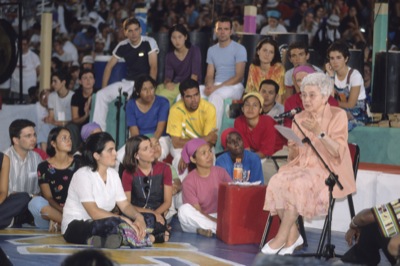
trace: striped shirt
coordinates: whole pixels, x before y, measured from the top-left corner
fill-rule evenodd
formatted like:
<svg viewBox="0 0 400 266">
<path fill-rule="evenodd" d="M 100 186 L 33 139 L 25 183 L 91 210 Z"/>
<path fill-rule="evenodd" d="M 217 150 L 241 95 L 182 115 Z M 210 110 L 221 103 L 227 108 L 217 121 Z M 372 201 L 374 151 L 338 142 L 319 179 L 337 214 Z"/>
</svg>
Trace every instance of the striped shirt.
<svg viewBox="0 0 400 266">
<path fill-rule="evenodd" d="M 36 152 L 32 151 L 28 152 L 26 157 L 23 161 L 15 150 L 13 146 L 11 146 L 4 152 L 10 159 L 9 185 L 9 194 L 16 192 L 26 192 L 30 194 L 39 194 L 40 190 L 38 185 L 38 181 L 37 168 L 39 164 L 42 160 L 40 156 Z"/>
</svg>

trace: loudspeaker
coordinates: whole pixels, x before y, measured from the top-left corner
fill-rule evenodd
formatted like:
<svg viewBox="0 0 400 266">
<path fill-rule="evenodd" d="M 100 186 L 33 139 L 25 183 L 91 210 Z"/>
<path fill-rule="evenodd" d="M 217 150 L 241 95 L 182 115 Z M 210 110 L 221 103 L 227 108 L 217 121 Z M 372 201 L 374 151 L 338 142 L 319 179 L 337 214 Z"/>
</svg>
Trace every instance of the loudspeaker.
<svg viewBox="0 0 400 266">
<path fill-rule="evenodd" d="M 362 50 L 358 49 L 349 49 L 350 55 L 348 63 L 347 63 L 351 68 L 356 69 L 363 75 L 364 73 L 364 61 L 363 54 Z"/>
<path fill-rule="evenodd" d="M 204 84 L 204 79 L 206 75 L 207 63 L 206 61 L 208 48 L 213 45 L 212 38 L 212 33 L 204 32 L 198 32 L 194 31 L 189 33 L 191 43 L 199 47 L 201 52 L 202 76 L 200 80 L 199 78 L 199 84 Z"/>
<path fill-rule="evenodd" d="M 0 19 L 0 58 L 2 59 L 2 63 L 0 65 L 0 84 L 8 80 L 11 76 L 16 66 L 17 62 L 17 46 L 16 48 L 17 40 L 17 35 L 9 22 L 3 19 Z"/>
<path fill-rule="evenodd" d="M 390 51 L 387 55 L 388 61 L 386 65 L 386 52 L 381 52 L 376 54 L 375 61 L 374 74 L 373 85 L 372 98 L 371 111 L 381 113 L 387 114 L 396 113 L 400 113 L 400 52 Z"/>
<path fill-rule="evenodd" d="M 163 83 L 165 74 L 164 70 L 165 66 L 165 59 L 166 55 L 169 50 L 169 42 L 170 42 L 169 38 L 168 33 L 164 32 L 160 33 L 155 33 L 149 34 L 149 36 L 154 38 L 159 48 L 158 59 L 157 82 L 158 83 Z"/>
</svg>

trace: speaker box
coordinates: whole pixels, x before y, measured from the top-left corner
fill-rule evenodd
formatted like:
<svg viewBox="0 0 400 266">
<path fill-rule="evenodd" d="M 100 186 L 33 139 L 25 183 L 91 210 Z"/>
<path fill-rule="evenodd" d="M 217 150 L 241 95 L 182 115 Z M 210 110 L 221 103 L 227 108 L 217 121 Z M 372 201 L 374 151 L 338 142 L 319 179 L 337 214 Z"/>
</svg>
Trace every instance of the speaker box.
<svg viewBox="0 0 400 266">
<path fill-rule="evenodd" d="M 389 53 L 383 52 L 377 53 L 375 58 L 374 75 L 373 83 L 372 98 L 371 111 L 374 112 L 387 114 L 396 113 L 400 113 L 400 52 L 396 51 L 390 51 Z"/>
</svg>

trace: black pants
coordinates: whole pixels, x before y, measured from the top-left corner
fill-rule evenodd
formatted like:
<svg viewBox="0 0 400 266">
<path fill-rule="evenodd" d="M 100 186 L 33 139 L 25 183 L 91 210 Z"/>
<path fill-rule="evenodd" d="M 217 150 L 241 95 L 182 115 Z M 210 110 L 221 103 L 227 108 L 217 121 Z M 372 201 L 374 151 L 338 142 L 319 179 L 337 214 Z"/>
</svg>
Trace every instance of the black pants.
<svg viewBox="0 0 400 266">
<path fill-rule="evenodd" d="M 11 222 L 14 217 L 23 213 L 27 211 L 28 204 L 30 200 L 30 197 L 28 193 L 22 192 L 18 193 L 10 194 L 0 206 L 0 229 L 6 228 L 6 227 L 10 225 Z"/>
<path fill-rule="evenodd" d="M 87 240 L 93 235 L 106 236 L 112 234 L 118 234 L 118 225 L 124 221 L 117 217 L 110 217 L 98 220 L 89 220 L 85 221 L 81 220 L 74 220 L 68 224 L 68 226 L 63 236 L 65 240 L 69 243 L 80 244 L 87 244 Z"/>
<path fill-rule="evenodd" d="M 377 223 L 373 223 L 363 227 L 361 229 L 359 241 L 344 254 L 341 260 L 345 262 L 361 264 L 368 265 L 377 265 L 380 261 L 380 255 L 379 250 L 381 249 L 391 264 L 395 264 L 395 258 L 389 254 L 387 247 L 391 238 L 386 238 L 382 236 L 379 230 Z"/>
</svg>

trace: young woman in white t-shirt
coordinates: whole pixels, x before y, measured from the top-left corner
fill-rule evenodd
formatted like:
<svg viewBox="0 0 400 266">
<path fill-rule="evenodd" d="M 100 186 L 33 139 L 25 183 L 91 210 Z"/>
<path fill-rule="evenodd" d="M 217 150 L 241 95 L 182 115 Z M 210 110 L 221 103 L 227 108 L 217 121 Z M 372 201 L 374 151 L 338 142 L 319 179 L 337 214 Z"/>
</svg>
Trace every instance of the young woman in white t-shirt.
<svg viewBox="0 0 400 266">
<path fill-rule="evenodd" d="M 117 248 L 123 245 L 128 245 L 132 247 L 141 247 L 151 245 L 151 241 L 146 233 L 146 225 L 143 217 L 127 199 L 124 192 L 121 181 L 118 174 L 113 168 L 116 161 L 116 156 L 115 143 L 112 137 L 107 132 L 102 132 L 91 135 L 87 140 L 86 147 L 83 153 L 83 165 L 87 165 L 78 170 L 74 175 L 71 181 L 66 202 L 63 211 L 63 215 L 61 231 L 66 241 L 70 243 L 81 244 L 91 244 L 95 247 Z M 116 204 L 123 215 L 112 212 Z"/>
<path fill-rule="evenodd" d="M 334 89 L 335 98 L 339 101 L 339 106 L 347 111 L 349 120 L 355 119 L 360 122 L 366 122 L 367 118 L 366 107 L 366 96 L 363 78 L 362 77 L 359 71 L 348 66 L 348 63 L 350 56 L 349 48 L 346 44 L 340 41 L 336 41 L 330 45 L 327 51 L 329 62 L 325 65 L 327 73 L 332 79 L 334 82 Z"/>
</svg>

